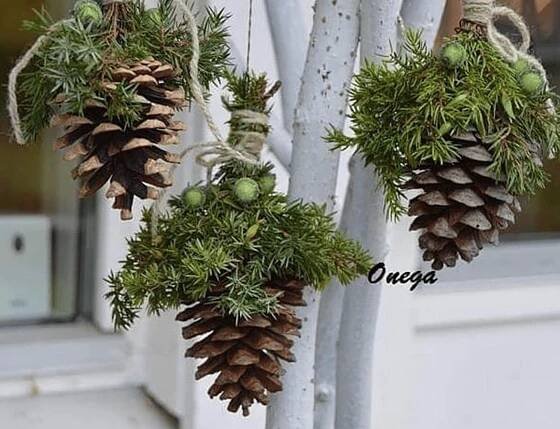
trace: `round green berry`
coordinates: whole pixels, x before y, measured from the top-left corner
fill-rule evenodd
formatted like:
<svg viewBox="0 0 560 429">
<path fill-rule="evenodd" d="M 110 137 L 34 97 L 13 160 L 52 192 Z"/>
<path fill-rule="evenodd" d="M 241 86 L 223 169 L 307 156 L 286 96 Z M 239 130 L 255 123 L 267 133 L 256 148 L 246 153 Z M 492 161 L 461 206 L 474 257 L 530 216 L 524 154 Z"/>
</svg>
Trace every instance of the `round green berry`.
<svg viewBox="0 0 560 429">
<path fill-rule="evenodd" d="M 247 203 L 251 202 L 257 199 L 259 195 L 259 187 L 258 183 L 254 180 L 249 178 L 243 178 L 236 181 L 234 188 L 234 193 L 236 197 L 240 202 Z"/>
<path fill-rule="evenodd" d="M 449 43 L 442 49 L 441 56 L 446 65 L 450 67 L 455 68 L 460 67 L 466 60 L 467 55 L 466 51 L 464 47 L 458 43 Z"/>
<path fill-rule="evenodd" d="M 540 74 L 533 72 L 528 72 L 523 75 L 520 79 L 520 84 L 524 92 L 528 94 L 535 94 L 541 91 L 544 85 L 544 81 Z"/>
<path fill-rule="evenodd" d="M 531 71 L 531 67 L 527 60 L 520 58 L 513 65 L 514 70 L 517 76 L 521 76 L 526 73 Z"/>
<path fill-rule="evenodd" d="M 183 199 L 187 206 L 191 208 L 197 208 L 201 207 L 204 203 L 206 199 L 206 195 L 201 189 L 197 187 L 193 187 L 185 191 L 183 195 Z"/>
<path fill-rule="evenodd" d="M 268 176 L 261 177 L 259 180 L 259 186 L 261 193 L 267 195 L 273 192 L 276 186 L 276 176 L 272 175 L 266 175 Z"/>
<path fill-rule="evenodd" d="M 102 23 L 103 17 L 103 13 L 101 8 L 98 3 L 92 0 L 79 0 L 75 5 L 73 10 L 75 15 L 77 19 L 86 24 L 98 25 Z"/>
</svg>

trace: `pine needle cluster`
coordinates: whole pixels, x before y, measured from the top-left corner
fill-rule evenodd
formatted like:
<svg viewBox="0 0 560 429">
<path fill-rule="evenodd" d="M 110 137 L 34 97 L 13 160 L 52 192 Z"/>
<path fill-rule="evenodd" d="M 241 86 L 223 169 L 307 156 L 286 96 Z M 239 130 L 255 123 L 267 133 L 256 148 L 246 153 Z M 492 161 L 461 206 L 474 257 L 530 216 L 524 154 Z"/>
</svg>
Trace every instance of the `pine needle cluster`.
<svg viewBox="0 0 560 429">
<path fill-rule="evenodd" d="M 132 323 L 140 308 L 145 305 L 150 313 L 176 308 L 183 304 L 209 299 L 226 315 L 245 320 L 256 315 L 275 315 L 279 308 L 276 296 L 271 296 L 265 289 L 266 283 L 272 280 L 296 278 L 319 290 L 325 287 L 332 278 L 337 277 L 344 285 L 367 272 L 371 265 L 370 258 L 358 243 L 347 239 L 337 229 L 332 217 L 325 212 L 325 207 L 296 201 L 288 201 L 286 195 L 261 187 L 258 196 L 250 201 L 240 201 L 235 189 L 240 180 L 252 179 L 256 184 L 272 177 L 272 165 L 249 165 L 234 160 L 222 166 L 212 184 L 194 187 L 204 195 L 196 205 L 191 204 L 185 193 L 172 199 L 170 203 L 171 210 L 159 220 L 157 236 L 153 237 L 150 229 L 151 213 L 145 212 L 141 230 L 129 242 L 129 252 L 121 271 L 108 279 L 112 289 L 108 296 L 112 302 L 116 327 L 127 328 Z M 268 90 L 265 77 L 247 74 L 240 78 L 232 77 L 229 86 L 234 98 L 226 103 L 227 109 L 246 108 L 268 113 L 267 102 L 276 89 Z M 225 290 L 217 295 L 212 292 L 217 288 Z M 231 123 L 232 131 L 238 125 Z"/>
<path fill-rule="evenodd" d="M 157 9 L 147 9 L 141 0 L 130 0 L 124 3 L 121 15 L 114 19 L 106 17 L 100 22 L 82 20 L 78 15 L 57 23 L 45 10 L 37 13 L 37 20 L 23 23 L 25 28 L 48 37 L 38 53 L 20 77 L 18 84 L 18 94 L 24 131 L 28 140 L 35 140 L 40 132 L 49 125 L 50 120 L 55 113 L 82 115 L 87 102 L 95 101 L 104 103 L 111 118 L 132 127 L 141 116 L 143 105 L 136 100 L 136 86 L 125 82 L 118 85 L 117 90 L 110 91 L 102 85 L 110 76 L 111 70 L 121 65 L 129 65 L 150 57 L 173 66 L 178 73 L 174 83 L 184 88 L 188 99 L 190 99 L 189 64 L 192 57 L 192 46 L 190 33 L 185 22 L 180 18 L 173 0 L 160 0 Z M 224 76 L 229 66 L 229 48 L 226 24 L 229 16 L 222 11 L 207 9 L 199 27 L 199 36 L 201 41 L 200 80 L 203 86 L 207 88 L 216 83 Z M 54 101 L 64 99 L 63 111 L 54 111 Z"/>
<path fill-rule="evenodd" d="M 367 63 L 356 77 L 351 94 L 351 114 L 353 136 L 347 136 L 338 130 L 331 130 L 327 140 L 334 143 L 337 149 L 356 148 L 367 165 L 373 165 L 380 177 L 386 200 L 386 210 L 389 217 L 396 218 L 405 213 L 402 187 L 412 171 L 426 164 L 441 164 L 455 160 L 458 154 L 450 135 L 475 130 L 486 143 L 494 158 L 491 169 L 498 176 L 504 178 L 509 191 L 515 194 L 532 194 L 545 186 L 548 176 L 529 149 L 529 143 L 538 145 L 544 156 L 556 155 L 560 149 L 558 116 L 547 111 L 546 101 L 558 98 L 546 88 L 529 93 L 521 88 L 519 71 L 514 65 L 507 63 L 483 36 L 473 31 L 462 31 L 445 42 L 458 44 L 464 48 L 464 58 L 460 65 L 451 68 L 441 56 L 431 52 L 423 42 L 419 33 L 409 32 L 402 51 L 394 53 L 382 64 Z"/>
</svg>

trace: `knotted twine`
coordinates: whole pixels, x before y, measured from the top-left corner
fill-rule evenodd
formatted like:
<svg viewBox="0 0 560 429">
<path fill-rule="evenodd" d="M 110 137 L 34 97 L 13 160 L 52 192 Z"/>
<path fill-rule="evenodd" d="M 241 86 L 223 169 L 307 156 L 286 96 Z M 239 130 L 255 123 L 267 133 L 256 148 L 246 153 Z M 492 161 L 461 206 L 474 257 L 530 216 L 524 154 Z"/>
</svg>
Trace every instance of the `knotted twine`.
<svg viewBox="0 0 560 429">
<path fill-rule="evenodd" d="M 512 64 L 521 59 L 526 61 L 542 78 L 547 90 L 550 89 L 547 73 L 542 64 L 537 58 L 528 53 L 531 43 L 531 37 L 529 29 L 523 18 L 510 8 L 502 6 L 496 6 L 495 0 L 463 0 L 464 19 L 481 25 L 486 28 L 487 35 L 487 39 L 506 61 Z M 505 18 L 512 24 L 519 33 L 521 37 L 521 42 L 518 47 L 505 35 L 496 28 L 495 21 L 499 18 Z M 552 114 L 556 114 L 556 110 L 552 100 L 548 99 L 546 103 L 548 111 Z"/>
<path fill-rule="evenodd" d="M 186 23 L 192 39 L 192 57 L 190 63 L 190 89 L 193 98 L 205 117 L 208 127 L 216 141 L 195 144 L 187 147 L 181 154 L 182 159 L 190 152 L 196 150 L 203 150 L 196 156 L 196 162 L 207 169 L 207 183 L 211 184 L 213 168 L 217 165 L 232 160 L 238 160 L 253 165 L 258 163 L 267 137 L 265 132 L 245 131 L 231 131 L 231 137 L 238 136 L 238 142 L 235 147 L 229 144 L 222 136 L 220 131 L 213 118 L 208 105 L 204 96 L 204 90 L 199 79 L 200 42 L 198 34 L 198 28 L 195 17 L 190 9 L 186 4 L 186 0 L 174 0 L 184 13 Z M 268 118 L 266 114 L 247 110 L 232 111 L 232 118 L 238 119 L 242 125 L 262 125 L 263 130 L 268 130 Z M 163 209 L 167 193 L 165 193 L 153 204 L 151 224 L 152 235 L 155 241 L 157 234 L 158 221 Z M 177 167 L 173 166 L 170 172 L 172 174 Z M 236 140 L 230 137 L 231 142 Z"/>
</svg>

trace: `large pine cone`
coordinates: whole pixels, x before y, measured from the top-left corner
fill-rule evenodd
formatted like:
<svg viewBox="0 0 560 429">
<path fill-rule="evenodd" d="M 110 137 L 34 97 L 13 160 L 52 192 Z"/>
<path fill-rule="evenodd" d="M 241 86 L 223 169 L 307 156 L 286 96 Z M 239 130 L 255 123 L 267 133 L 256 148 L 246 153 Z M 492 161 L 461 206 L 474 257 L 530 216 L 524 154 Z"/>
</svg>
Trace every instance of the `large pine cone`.
<svg viewBox="0 0 560 429">
<path fill-rule="evenodd" d="M 203 335 L 207 336 L 194 344 L 186 353 L 187 357 L 208 359 L 197 368 L 196 380 L 212 374 L 220 373 L 207 393 L 213 398 L 220 395 L 220 399 L 229 401 L 228 411 L 235 413 L 241 408 L 244 416 L 248 416 L 250 407 L 256 401 L 264 405 L 269 403 L 269 393 L 281 391 L 283 387 L 280 378 L 282 370 L 280 360 L 294 362 L 295 358 L 291 351 L 293 343 L 289 336 L 300 336 L 301 320 L 297 318 L 293 307 L 306 305 L 303 299 L 304 284 L 296 279 L 288 281 L 275 281 L 267 284 L 266 288 L 270 295 L 279 295 L 280 310 L 275 317 L 256 316 L 248 320 L 237 321 L 232 317 L 224 317 L 209 299 L 196 303 L 179 314 L 177 320 L 191 323 L 183 329 L 183 338 L 190 339 Z M 214 290 L 214 295 L 220 295 L 220 290 Z"/>
<path fill-rule="evenodd" d="M 184 90 L 173 85 L 174 68 L 149 58 L 131 66 L 122 66 L 115 69 L 112 74 L 112 81 L 103 84 L 109 92 L 116 90 L 118 81 L 138 85 L 138 103 L 144 105 L 144 114 L 134 127 L 127 127 L 115 119 L 110 119 L 106 107 L 99 102 L 91 101 L 86 105 L 84 116 L 62 115 L 55 116 L 53 126 L 64 126 L 66 134 L 54 144 L 55 149 L 67 149 L 64 156 L 66 160 L 80 159 L 80 165 L 72 171 L 73 177 L 83 179 L 83 184 L 80 190 L 80 198 L 92 196 L 106 183 L 110 180 L 111 184 L 106 196 L 115 199 L 113 208 L 121 210 L 121 219 L 127 220 L 132 218 L 133 197 L 144 199 L 158 199 L 159 193 L 156 188 L 164 188 L 173 185 L 169 172 L 172 163 L 180 163 L 179 157 L 164 150 L 159 146 L 179 143 L 178 133 L 186 128 L 183 123 L 172 121 L 175 111 L 185 106 L 185 95 Z"/>
<path fill-rule="evenodd" d="M 493 157 L 482 140 L 475 131 L 451 137 L 459 151 L 460 159 L 453 163 L 425 166 L 414 173 L 410 181 L 404 186 L 408 189 L 421 189 L 423 193 L 410 201 L 409 215 L 416 217 L 409 229 L 423 231 L 419 241 L 420 246 L 424 251 L 423 257 L 425 261 L 432 261 L 433 270 L 441 270 L 444 266 L 454 267 L 459 257 L 470 263 L 480 252 L 486 244 L 498 244 L 500 231 L 506 229 L 515 222 L 515 212 L 521 212 L 519 200 L 507 190 L 504 181 L 489 170 Z M 536 149 L 534 149 L 535 162 L 541 162 Z"/>
</svg>

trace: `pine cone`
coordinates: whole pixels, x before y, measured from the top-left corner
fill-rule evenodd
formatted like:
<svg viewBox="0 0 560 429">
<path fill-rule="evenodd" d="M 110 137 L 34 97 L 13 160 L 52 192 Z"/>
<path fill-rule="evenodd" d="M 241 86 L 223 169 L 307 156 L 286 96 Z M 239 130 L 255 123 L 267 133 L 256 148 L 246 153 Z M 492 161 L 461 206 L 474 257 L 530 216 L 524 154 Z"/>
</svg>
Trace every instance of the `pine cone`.
<svg viewBox="0 0 560 429">
<path fill-rule="evenodd" d="M 164 188 L 173 185 L 169 173 L 171 163 L 180 163 L 180 157 L 163 149 L 159 145 L 178 144 L 178 133 L 186 128 L 183 123 L 173 121 L 174 112 L 185 105 L 185 95 L 184 90 L 173 85 L 174 67 L 149 58 L 129 67 L 121 65 L 112 72 L 112 82 L 104 83 L 104 87 L 110 91 L 117 89 L 116 82 L 127 82 L 138 85 L 138 102 L 145 105 L 144 114 L 134 127 L 128 127 L 116 120 L 109 119 L 107 108 L 101 103 L 92 100 L 86 104 L 84 116 L 58 115 L 53 119 L 53 126 L 62 125 L 67 133 L 54 144 L 55 149 L 66 149 L 64 160 L 80 159 L 80 165 L 72 171 L 73 179 L 83 179 L 83 184 L 80 190 L 80 198 L 92 196 L 106 183 L 110 180 L 111 184 L 106 196 L 115 199 L 113 208 L 121 210 L 121 219 L 126 220 L 132 219 L 132 208 L 134 196 L 143 199 L 158 199 L 159 193 L 156 188 Z"/>
<path fill-rule="evenodd" d="M 228 410 L 234 414 L 242 407 L 244 417 L 248 416 L 250 407 L 256 401 L 264 405 L 269 404 L 269 392 L 280 392 L 283 388 L 280 378 L 282 369 L 280 360 L 294 362 L 295 358 L 291 351 L 293 343 L 289 336 L 300 336 L 301 320 L 297 318 L 293 307 L 306 305 L 303 299 L 304 284 L 297 280 L 269 282 L 265 287 L 271 296 L 277 296 L 282 308 L 275 317 L 256 316 L 247 320 L 236 321 L 233 317 L 224 317 L 212 302 L 212 297 L 192 305 L 177 316 L 177 321 L 192 322 L 183 329 L 183 338 L 188 339 L 209 334 L 186 351 L 186 357 L 208 359 L 197 368 L 196 380 L 212 374 L 220 373 L 208 392 L 211 398 L 220 395 L 220 400 L 230 400 Z M 213 296 L 220 295 L 220 290 L 214 290 Z"/>
<path fill-rule="evenodd" d="M 506 189 L 505 181 L 491 172 L 489 168 L 493 160 L 492 155 L 478 134 L 475 131 L 450 137 L 458 149 L 461 158 L 455 162 L 438 165 L 432 164 L 416 170 L 404 188 L 411 189 L 421 189 L 423 193 L 410 201 L 409 215 L 416 217 L 409 230 L 423 230 L 419 240 L 420 248 L 424 250 L 423 257 L 425 261 L 433 261 L 432 268 L 440 271 L 444 266 L 454 267 L 459 257 L 470 263 L 480 252 L 486 244 L 498 244 L 500 231 L 506 229 L 515 222 L 515 212 L 521 212 L 519 200 Z M 536 162 L 541 162 L 536 147 L 533 151 Z"/>
</svg>

